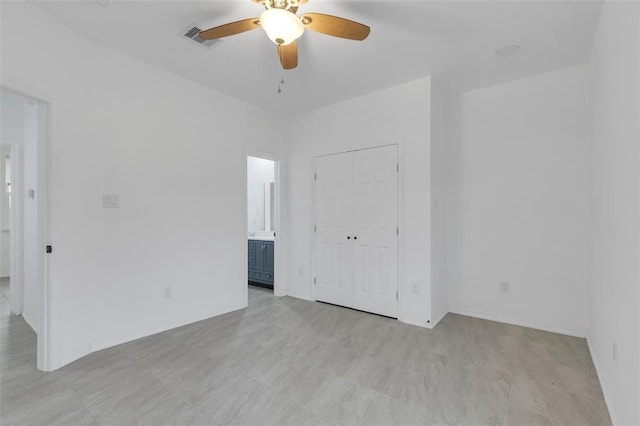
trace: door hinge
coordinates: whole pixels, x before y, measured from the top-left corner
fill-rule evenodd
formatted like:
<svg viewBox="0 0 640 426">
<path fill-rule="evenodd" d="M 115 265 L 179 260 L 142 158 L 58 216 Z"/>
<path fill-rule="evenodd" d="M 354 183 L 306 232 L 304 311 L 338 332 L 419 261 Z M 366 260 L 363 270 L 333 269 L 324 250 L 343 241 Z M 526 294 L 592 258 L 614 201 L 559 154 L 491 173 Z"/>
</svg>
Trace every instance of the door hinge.
<svg viewBox="0 0 640 426">
<path fill-rule="evenodd" d="M 397 163 L 397 172 L 399 172 L 399 163 Z"/>
<path fill-rule="evenodd" d="M 314 225 L 314 233 L 317 232 L 317 227 L 318 226 Z"/>
<path fill-rule="evenodd" d="M 46 248 L 46 253 L 52 253 L 52 247 L 51 245 L 47 245 Z"/>
<path fill-rule="evenodd" d="M 317 180 L 317 173 L 314 173 L 314 180 Z"/>
<path fill-rule="evenodd" d="M 313 282 L 315 286 L 316 283 L 316 277 L 314 277 Z"/>
<path fill-rule="evenodd" d="M 396 291 L 396 298 L 398 301 L 398 291 Z"/>
<path fill-rule="evenodd" d="M 399 227 L 396 227 L 396 235 L 399 236 Z"/>
</svg>

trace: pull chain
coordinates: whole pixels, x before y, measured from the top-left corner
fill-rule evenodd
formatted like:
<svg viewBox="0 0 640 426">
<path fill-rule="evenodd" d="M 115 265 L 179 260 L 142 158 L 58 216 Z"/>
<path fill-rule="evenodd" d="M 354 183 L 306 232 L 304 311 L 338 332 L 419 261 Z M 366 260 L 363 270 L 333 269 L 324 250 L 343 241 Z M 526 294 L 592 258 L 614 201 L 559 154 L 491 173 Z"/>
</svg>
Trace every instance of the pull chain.
<svg viewBox="0 0 640 426">
<path fill-rule="evenodd" d="M 278 86 L 277 92 L 279 95 L 282 91 L 282 87 L 284 84 L 285 83 L 283 75 L 282 76 L 280 82 Z"/>
</svg>

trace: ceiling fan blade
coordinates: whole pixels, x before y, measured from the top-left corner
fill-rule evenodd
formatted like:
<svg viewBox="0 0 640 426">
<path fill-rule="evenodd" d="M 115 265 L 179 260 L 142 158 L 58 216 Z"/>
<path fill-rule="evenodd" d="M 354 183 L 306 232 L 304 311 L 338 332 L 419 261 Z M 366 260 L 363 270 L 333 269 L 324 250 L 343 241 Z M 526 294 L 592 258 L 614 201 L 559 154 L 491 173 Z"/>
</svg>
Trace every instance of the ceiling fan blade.
<svg viewBox="0 0 640 426">
<path fill-rule="evenodd" d="M 297 67 L 298 63 L 298 52 L 297 43 L 298 42 L 294 41 L 287 45 L 278 45 L 277 47 L 278 53 L 283 69 L 288 70 L 292 69 Z"/>
<path fill-rule="evenodd" d="M 360 41 L 366 39 L 370 32 L 370 27 L 347 19 L 325 14 L 315 13 L 306 13 L 301 16 L 301 20 L 305 27 L 311 30 L 325 34 L 337 37 Z"/>
<path fill-rule="evenodd" d="M 209 40 L 221 38 L 241 33 L 259 28 L 259 18 L 251 18 L 226 24 L 208 29 L 200 32 L 199 36 L 204 39 Z"/>
</svg>

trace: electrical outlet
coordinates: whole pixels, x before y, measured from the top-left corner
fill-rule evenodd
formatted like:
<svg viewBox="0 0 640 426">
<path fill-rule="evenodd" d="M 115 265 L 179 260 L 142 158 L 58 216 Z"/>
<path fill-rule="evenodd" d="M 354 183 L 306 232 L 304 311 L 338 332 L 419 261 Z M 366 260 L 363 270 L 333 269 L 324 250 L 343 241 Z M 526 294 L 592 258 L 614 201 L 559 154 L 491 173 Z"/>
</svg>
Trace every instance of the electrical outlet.
<svg viewBox="0 0 640 426">
<path fill-rule="evenodd" d="M 411 285 L 411 292 L 414 294 L 419 294 L 419 287 L 418 282 L 412 282 Z"/>
<path fill-rule="evenodd" d="M 118 194 L 104 194 L 103 197 L 103 208 L 118 208 L 120 207 L 119 196 Z"/>
<path fill-rule="evenodd" d="M 617 363 L 618 351 L 617 348 L 617 342 L 613 341 L 612 344 L 612 358 L 615 363 Z"/>
<path fill-rule="evenodd" d="M 509 293 L 510 289 L 510 286 L 509 282 L 505 281 L 501 281 L 500 284 L 500 291 L 503 293 Z"/>
<path fill-rule="evenodd" d="M 165 299 L 171 298 L 172 296 L 172 287 L 170 286 L 165 286 L 163 291 L 163 295 Z"/>
</svg>

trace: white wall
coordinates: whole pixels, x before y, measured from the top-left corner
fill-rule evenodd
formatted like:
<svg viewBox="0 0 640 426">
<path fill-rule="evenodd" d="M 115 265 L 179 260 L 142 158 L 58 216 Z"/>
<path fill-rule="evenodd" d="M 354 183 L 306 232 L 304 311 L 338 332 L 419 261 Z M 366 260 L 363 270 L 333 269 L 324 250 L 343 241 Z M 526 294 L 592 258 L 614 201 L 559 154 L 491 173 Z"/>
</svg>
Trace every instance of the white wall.
<svg viewBox="0 0 640 426">
<path fill-rule="evenodd" d="M 50 239 L 54 249 L 51 259 L 53 364 L 54 368 L 101 348 L 243 307 L 246 290 L 244 184 L 245 148 L 280 155 L 281 123 L 265 112 L 82 39 L 28 3 L 2 3 L 2 83 L 28 90 L 50 100 L 53 114 Z M 120 209 L 102 209 L 102 194 L 120 194 Z M 164 286 L 172 286 L 173 298 L 163 299 Z"/>
<path fill-rule="evenodd" d="M 382 91 L 333 105 L 303 114 L 291 120 L 289 152 L 290 167 L 289 186 L 290 207 L 288 216 L 290 251 L 288 266 L 288 294 L 304 298 L 312 298 L 311 253 L 313 229 L 312 219 L 313 173 L 314 157 L 321 155 L 402 142 L 401 191 L 404 195 L 403 215 L 401 219 L 400 230 L 404 256 L 400 261 L 399 304 L 399 320 L 424 326 L 431 320 L 430 303 L 430 219 L 430 78 L 427 77 Z M 419 294 L 411 294 L 411 282 L 417 283 Z"/>
<path fill-rule="evenodd" d="M 591 200 L 591 218 L 590 317 L 588 341 L 613 422 L 622 425 L 640 425 L 640 360 L 639 289 L 640 285 L 639 256 L 640 184 L 638 180 L 640 130 L 639 87 L 640 65 L 640 5 L 636 2 L 605 2 L 600 19 L 591 56 L 592 69 L 591 84 L 593 91 L 592 107 Z M 613 343 L 617 343 L 617 362 L 613 360 Z"/>
<path fill-rule="evenodd" d="M 449 176 L 451 172 L 451 165 L 447 162 L 451 157 L 450 153 L 452 133 L 455 129 L 448 125 L 448 121 L 454 112 L 452 108 L 456 98 L 452 92 L 436 79 L 432 79 L 431 92 L 431 161 L 430 165 L 431 175 L 431 265 L 431 300 L 432 326 L 436 325 L 448 312 L 447 269 L 447 230 L 446 201 L 448 194 Z"/>
<path fill-rule="evenodd" d="M 451 185 L 447 209 L 449 308 L 454 312 L 585 337 L 587 327 L 588 237 L 588 101 L 587 66 L 579 66 L 462 94 L 460 115 L 454 124 L 462 133 L 452 140 L 451 154 Z M 510 282 L 510 292 L 505 294 L 499 291 L 500 281 Z"/>
<path fill-rule="evenodd" d="M 24 108 L 23 101 L 19 96 L 10 91 L 2 90 L 0 93 L 0 138 L 3 143 L 22 143 L 24 127 L 23 108 Z"/>
</svg>

